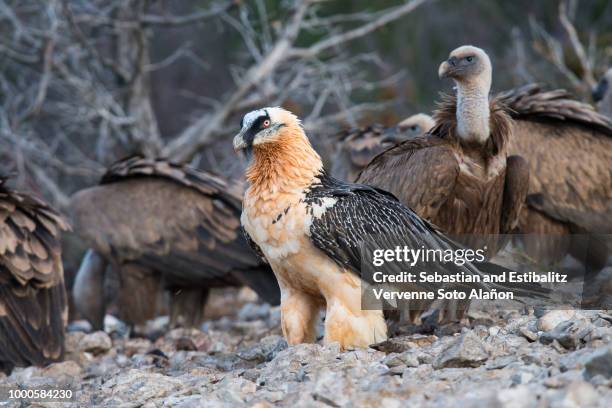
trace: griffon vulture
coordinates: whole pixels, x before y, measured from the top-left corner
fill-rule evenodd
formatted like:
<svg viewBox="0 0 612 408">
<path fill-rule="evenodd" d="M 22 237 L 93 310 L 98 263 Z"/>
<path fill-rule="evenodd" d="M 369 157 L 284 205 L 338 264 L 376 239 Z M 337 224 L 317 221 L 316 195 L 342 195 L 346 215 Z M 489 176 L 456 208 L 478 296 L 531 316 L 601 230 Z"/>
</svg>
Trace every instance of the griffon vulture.
<svg viewBox="0 0 612 408">
<path fill-rule="evenodd" d="M 482 50 L 472 46 L 463 46 L 453 51 L 447 61 L 441 64 L 438 75 L 442 78 L 452 78 L 456 85 L 456 96 L 446 96 L 434 116 L 435 126 L 425 137 L 408 140 L 375 157 L 362 172 L 357 181 L 390 191 L 418 214 L 450 234 L 497 234 L 510 232 L 515 226 L 527 192 L 529 173 L 527 163 L 519 156 L 508 157 L 508 142 L 511 137 L 512 121 L 498 98 L 489 99 L 492 76 L 492 68 L 488 55 Z"/>
<path fill-rule="evenodd" d="M 283 333 L 289 344 L 315 341 L 315 325 L 319 309 L 326 307 L 325 331 L 324 342 L 339 342 L 342 349 L 366 346 L 387 339 L 387 328 L 382 310 L 361 310 L 361 244 L 369 236 L 390 236 L 395 241 L 410 248 L 417 248 L 424 244 L 430 247 L 441 249 L 451 248 L 451 243 L 430 224 L 401 203 L 390 193 L 365 185 L 344 182 L 328 176 L 324 170 L 320 156 L 312 147 L 297 117 L 290 112 L 278 107 L 255 110 L 243 116 L 240 133 L 233 140 L 235 150 L 246 150 L 251 158 L 246 174 L 248 186 L 244 196 L 241 222 L 255 251 L 264 255 L 277 277 L 281 291 L 281 321 Z M 465 274 L 474 275 L 482 273 L 473 264 L 467 263 L 458 268 Z M 448 264 L 436 264 L 437 268 L 444 273 L 450 272 Z"/>
<path fill-rule="evenodd" d="M 337 146 L 332 161 L 331 173 L 335 177 L 342 180 L 354 181 L 365 166 L 377 155 L 386 149 L 405 140 L 422 136 L 434 126 L 433 118 L 425 114 L 417 114 L 404 119 L 396 125 L 388 128 L 379 124 L 375 124 L 356 129 L 346 130 L 339 133 Z"/>
<path fill-rule="evenodd" d="M 74 291 L 76 305 L 97 328 L 102 325 L 105 309 L 102 285 L 107 262 L 119 271 L 120 287 L 118 299 L 121 318 L 134 325 L 155 316 L 158 306 L 155 300 L 161 289 L 169 289 L 171 296 L 171 325 L 196 325 L 201 322 L 203 309 L 210 288 L 247 285 L 254 289 L 263 300 L 277 305 L 279 301 L 279 290 L 271 269 L 250 250 L 241 231 L 239 217 L 241 209 L 240 196 L 231 189 L 227 182 L 219 177 L 165 161 L 132 157 L 114 164 L 102 178 L 100 185 L 80 191 L 73 197 L 71 205 L 74 228 L 91 249 L 85 259 L 78 274 Z"/>
<path fill-rule="evenodd" d="M 67 303 L 61 257 L 60 233 L 69 229 L 67 222 L 45 203 L 29 195 L 12 190 L 5 186 L 6 178 L 0 176 L 0 371 L 9 371 L 15 366 L 42 365 L 58 360 L 63 356 L 64 332 L 67 321 Z"/>
<path fill-rule="evenodd" d="M 608 252 L 605 243 L 598 239 L 590 240 L 588 251 L 578 242 L 570 243 L 563 235 L 574 233 L 612 234 L 612 120 L 595 112 L 591 106 L 575 100 L 564 90 L 542 91 L 539 86 L 532 84 L 500 94 L 499 98 L 510 108 L 514 122 L 514 136 L 509 143 L 509 153 L 522 155 L 530 164 L 530 181 L 526 209 L 521 213 L 518 231 L 523 234 L 541 234 L 558 235 L 560 239 L 533 239 L 526 248 L 533 256 L 551 262 L 557 261 L 569 252 L 578 251 L 575 257 L 587 263 L 591 270 L 598 270 L 605 265 Z"/>
</svg>

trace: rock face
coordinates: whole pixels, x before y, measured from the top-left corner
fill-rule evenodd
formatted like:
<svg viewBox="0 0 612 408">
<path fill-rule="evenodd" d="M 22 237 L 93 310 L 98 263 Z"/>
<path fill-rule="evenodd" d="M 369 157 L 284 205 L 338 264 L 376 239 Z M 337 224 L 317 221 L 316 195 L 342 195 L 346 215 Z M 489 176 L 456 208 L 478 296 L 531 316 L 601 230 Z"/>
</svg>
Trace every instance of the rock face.
<svg viewBox="0 0 612 408">
<path fill-rule="evenodd" d="M 75 400 L 61 406 L 74 407 L 260 407 L 356 407 L 397 408 L 407 406 L 430 407 L 607 407 L 612 399 L 612 320 L 609 312 L 579 311 L 558 314 L 543 313 L 539 318 L 530 313 L 484 311 L 474 315 L 457 335 L 455 330 L 436 330 L 437 335 L 419 333 L 396 337 L 367 349 L 340 352 L 338 344 L 302 344 L 289 347 L 281 335 L 278 308 L 248 303 L 232 317 L 223 317 L 205 323 L 201 329 L 168 329 L 163 319 L 149 325 L 144 337 L 129 338 L 98 332 L 88 334 L 76 331 L 68 333 L 66 341 L 66 361 L 43 368 L 31 367 L 14 369 L 10 376 L 0 376 L 0 387 L 69 387 L 75 391 Z M 108 329 L 115 333 L 121 322 Z"/>
</svg>

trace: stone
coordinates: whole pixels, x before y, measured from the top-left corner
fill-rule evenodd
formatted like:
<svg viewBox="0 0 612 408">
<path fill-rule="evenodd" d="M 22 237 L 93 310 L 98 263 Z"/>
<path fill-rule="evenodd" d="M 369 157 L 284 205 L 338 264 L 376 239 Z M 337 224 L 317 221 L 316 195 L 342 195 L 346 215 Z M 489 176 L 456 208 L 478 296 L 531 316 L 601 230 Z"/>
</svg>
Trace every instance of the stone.
<svg viewBox="0 0 612 408">
<path fill-rule="evenodd" d="M 559 404 L 559 406 L 570 408 L 570 407 L 574 407 L 578 408 L 583 407 L 593 407 L 598 405 L 599 401 L 599 396 L 596 390 L 590 383 L 583 381 L 577 381 L 569 384 L 563 397 Z"/>
<path fill-rule="evenodd" d="M 572 319 L 576 314 L 575 310 L 566 309 L 561 310 L 556 310 L 548 311 L 538 319 L 538 329 L 545 332 L 553 330 L 557 325 L 561 323 Z"/>
<path fill-rule="evenodd" d="M 560 345 L 567 349 L 574 349 L 584 341 L 585 339 L 595 328 L 589 320 L 584 318 L 578 318 L 576 319 L 564 321 L 558 324 L 553 330 L 543 333 L 540 337 L 540 341 L 545 344 L 549 344 L 556 340 Z"/>
<path fill-rule="evenodd" d="M 398 367 L 419 367 L 419 360 L 416 353 L 408 351 L 400 354 L 396 353 L 391 353 L 383 360 L 383 364 L 387 365 L 389 368 Z"/>
<path fill-rule="evenodd" d="M 72 361 L 63 361 L 65 362 L 53 363 L 41 370 L 41 376 L 46 376 L 54 378 L 62 378 L 66 377 L 75 379 L 76 382 L 81 375 L 83 369 L 76 362 Z"/>
<path fill-rule="evenodd" d="M 522 385 L 513 388 L 500 390 L 499 392 L 496 392 L 496 400 L 500 407 L 507 408 L 527 408 L 533 406 L 536 402 L 536 397 L 533 393 L 527 386 Z"/>
<path fill-rule="evenodd" d="M 96 355 L 106 352 L 111 349 L 112 345 L 112 341 L 108 334 L 102 331 L 98 331 L 90 334 L 88 334 L 82 337 L 77 346 L 79 351 L 85 352 L 89 352 Z"/>
<path fill-rule="evenodd" d="M 489 355 L 485 345 L 480 338 L 471 332 L 468 332 L 463 334 L 453 343 L 440 354 L 433 362 L 433 367 L 437 369 L 452 367 L 477 367 L 481 365 L 488 359 Z"/>
<path fill-rule="evenodd" d="M 265 337 L 253 347 L 238 353 L 238 356 L 242 359 L 259 363 L 270 361 L 274 359 L 278 353 L 288 348 L 287 343 L 282 336 L 274 335 Z"/>
<path fill-rule="evenodd" d="M 414 335 L 394 337 L 382 342 L 369 346 L 372 348 L 387 353 L 401 353 L 406 351 L 412 349 L 429 345 L 436 341 L 438 337 L 434 335 L 430 335 L 414 334 Z"/>
<path fill-rule="evenodd" d="M 519 329 L 519 333 L 529 341 L 532 342 L 536 341 L 538 339 L 538 335 L 524 327 L 522 327 Z"/>
<path fill-rule="evenodd" d="M 612 378 L 612 347 L 610 346 L 604 349 L 599 350 L 592 354 L 586 361 L 584 371 L 585 378 L 589 379 L 597 375 L 601 375 L 606 378 Z"/>
<path fill-rule="evenodd" d="M 108 381 L 102 385 L 102 390 L 107 397 L 115 397 L 125 402 L 135 402 L 141 404 L 151 399 L 162 398 L 167 396 L 181 389 L 184 385 L 181 380 L 157 373 L 150 373 L 135 369 L 131 369 L 125 373 L 118 376 Z"/>
</svg>

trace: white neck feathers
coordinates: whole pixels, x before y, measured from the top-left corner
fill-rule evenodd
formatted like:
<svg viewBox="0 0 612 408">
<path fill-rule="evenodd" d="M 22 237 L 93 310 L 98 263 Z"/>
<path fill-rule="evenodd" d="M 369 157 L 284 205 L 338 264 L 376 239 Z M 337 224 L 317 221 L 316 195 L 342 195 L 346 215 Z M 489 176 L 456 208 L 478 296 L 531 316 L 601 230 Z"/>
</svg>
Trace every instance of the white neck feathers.
<svg viewBox="0 0 612 408">
<path fill-rule="evenodd" d="M 457 129 L 458 135 L 464 142 L 475 142 L 483 145 L 488 139 L 490 134 L 489 119 L 490 115 L 489 98 L 489 92 L 491 84 L 491 77 L 490 73 L 485 73 L 475 80 L 468 82 L 457 82 Z"/>
</svg>

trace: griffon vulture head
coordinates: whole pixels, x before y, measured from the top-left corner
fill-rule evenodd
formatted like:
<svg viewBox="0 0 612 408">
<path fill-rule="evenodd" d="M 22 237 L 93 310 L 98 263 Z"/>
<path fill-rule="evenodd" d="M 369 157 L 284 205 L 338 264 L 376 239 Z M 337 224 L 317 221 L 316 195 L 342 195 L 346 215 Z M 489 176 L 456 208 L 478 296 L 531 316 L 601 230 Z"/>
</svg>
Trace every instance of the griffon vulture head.
<svg viewBox="0 0 612 408">
<path fill-rule="evenodd" d="M 434 127 L 435 122 L 431 116 L 423 113 L 418 113 L 404 119 L 395 126 L 388 128 L 385 132 L 381 140 L 381 144 L 388 143 L 398 144 L 404 141 L 425 135 L 428 131 Z"/>
<path fill-rule="evenodd" d="M 478 85 L 482 87 L 490 88 L 492 79 L 492 65 L 488 55 L 482 49 L 472 46 L 461 46 L 451 52 L 448 59 L 440 64 L 438 72 L 439 78 L 451 78 L 460 85 Z"/>
</svg>

